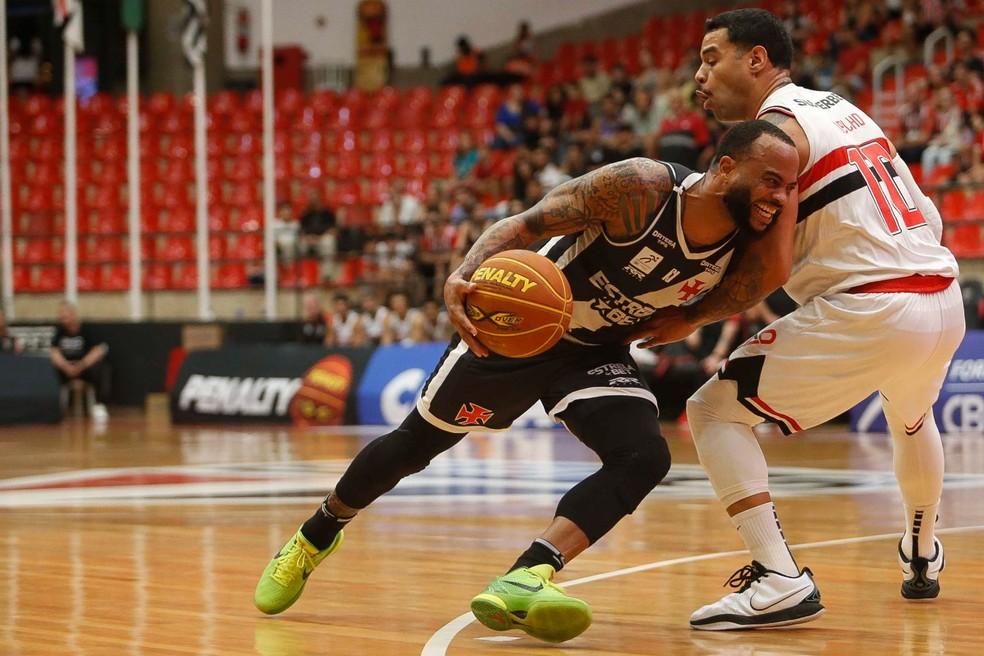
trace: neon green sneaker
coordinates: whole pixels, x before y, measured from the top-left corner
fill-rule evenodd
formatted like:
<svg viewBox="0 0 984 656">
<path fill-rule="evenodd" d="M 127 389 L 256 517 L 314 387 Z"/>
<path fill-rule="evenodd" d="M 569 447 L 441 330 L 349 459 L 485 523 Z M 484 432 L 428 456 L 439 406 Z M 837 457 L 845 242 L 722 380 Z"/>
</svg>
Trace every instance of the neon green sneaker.
<svg viewBox="0 0 984 656">
<path fill-rule="evenodd" d="M 571 597 L 559 586 L 550 582 L 556 570 L 549 565 L 544 564 L 529 568 L 521 567 L 493 580 L 486 590 L 472 599 L 471 610 L 478 620 L 488 628 L 498 631 L 518 628 L 535 638 L 548 642 L 557 643 L 569 640 L 579 635 L 590 626 L 592 619 L 590 607 L 584 601 Z"/>
<path fill-rule="evenodd" d="M 306 539 L 299 528 L 294 535 L 280 550 L 266 567 L 257 585 L 254 596 L 254 603 L 259 610 L 267 614 L 277 614 L 287 609 L 299 598 L 309 576 L 321 561 L 338 549 L 343 540 L 343 532 L 339 532 L 330 546 L 320 551 Z"/>
</svg>

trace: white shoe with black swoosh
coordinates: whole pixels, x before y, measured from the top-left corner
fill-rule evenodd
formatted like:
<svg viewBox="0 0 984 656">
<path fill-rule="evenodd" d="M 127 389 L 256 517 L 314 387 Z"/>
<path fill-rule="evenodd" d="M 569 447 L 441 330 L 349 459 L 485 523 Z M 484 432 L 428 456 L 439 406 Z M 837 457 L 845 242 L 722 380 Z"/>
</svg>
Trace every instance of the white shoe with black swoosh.
<svg viewBox="0 0 984 656">
<path fill-rule="evenodd" d="M 909 558 L 903 552 L 901 538 L 898 545 L 898 559 L 903 572 L 903 582 L 901 588 L 901 593 L 904 598 L 912 600 L 922 600 L 935 599 L 940 593 L 939 577 L 945 566 L 945 561 L 942 544 L 938 538 L 934 538 L 934 554 L 932 558 L 918 557 Z"/>
<path fill-rule="evenodd" d="M 766 569 L 758 560 L 752 563 L 735 572 L 724 585 L 739 589 L 710 605 L 702 607 L 691 615 L 690 624 L 693 629 L 715 631 L 779 627 L 806 622 L 818 617 L 825 611 L 820 602 L 820 593 L 813 580 L 811 571 L 805 568 L 796 578 Z"/>
</svg>

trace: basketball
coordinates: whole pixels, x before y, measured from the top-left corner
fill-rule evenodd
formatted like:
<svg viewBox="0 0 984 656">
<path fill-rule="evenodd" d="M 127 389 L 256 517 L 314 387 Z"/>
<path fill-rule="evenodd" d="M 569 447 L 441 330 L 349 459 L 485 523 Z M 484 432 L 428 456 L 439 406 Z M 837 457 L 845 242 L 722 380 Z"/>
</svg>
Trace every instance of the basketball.
<svg viewBox="0 0 984 656">
<path fill-rule="evenodd" d="M 330 355 L 317 362 L 305 375 L 289 406 L 289 413 L 295 425 L 304 427 L 309 426 L 328 426 L 343 425 L 348 396 L 352 381 L 353 373 L 351 361 L 341 355 Z"/>
<path fill-rule="evenodd" d="M 572 317 L 573 299 L 569 283 L 559 268 L 550 260 L 534 252 L 522 250 L 508 250 L 486 259 L 470 278 L 478 287 L 466 297 L 466 313 L 477 331 L 477 338 L 492 351 L 500 355 L 513 358 L 531 357 L 542 353 L 556 345 L 568 328 Z"/>
</svg>

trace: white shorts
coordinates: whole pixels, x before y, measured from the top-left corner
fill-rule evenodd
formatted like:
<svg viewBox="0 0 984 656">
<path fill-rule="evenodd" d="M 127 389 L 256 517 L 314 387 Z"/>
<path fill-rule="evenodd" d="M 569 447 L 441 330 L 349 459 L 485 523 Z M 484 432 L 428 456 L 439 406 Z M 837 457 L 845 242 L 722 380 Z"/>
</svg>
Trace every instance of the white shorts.
<svg viewBox="0 0 984 656">
<path fill-rule="evenodd" d="M 718 419 L 754 425 L 764 421 L 774 422 L 786 435 L 821 424 L 845 412 L 877 390 L 882 393 L 885 409 L 904 420 L 907 428 L 918 423 L 937 398 L 950 361 L 965 332 L 962 298 L 957 282 L 936 293 L 842 293 L 817 298 L 770 325 L 734 351 L 720 372 L 693 395 L 713 408 Z"/>
</svg>

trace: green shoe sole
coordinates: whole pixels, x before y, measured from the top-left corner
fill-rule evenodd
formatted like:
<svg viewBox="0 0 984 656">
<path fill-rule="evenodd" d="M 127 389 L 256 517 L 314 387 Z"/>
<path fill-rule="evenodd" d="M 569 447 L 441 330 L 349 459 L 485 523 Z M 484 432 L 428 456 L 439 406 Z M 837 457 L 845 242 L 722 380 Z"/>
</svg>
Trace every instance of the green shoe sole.
<svg viewBox="0 0 984 656">
<path fill-rule="evenodd" d="M 565 642 L 581 634 L 591 625 L 592 619 L 590 607 L 582 601 L 575 599 L 557 599 L 538 601 L 531 604 L 524 618 L 509 613 L 504 602 L 496 596 L 484 593 L 475 597 L 471 603 L 471 611 L 483 625 L 495 631 L 501 631 L 517 628 L 540 640 L 553 643 Z"/>
</svg>

